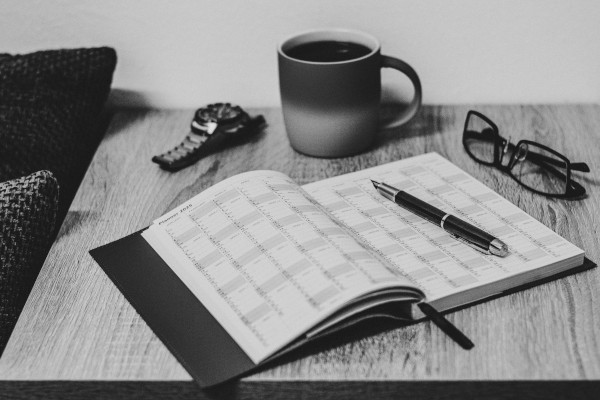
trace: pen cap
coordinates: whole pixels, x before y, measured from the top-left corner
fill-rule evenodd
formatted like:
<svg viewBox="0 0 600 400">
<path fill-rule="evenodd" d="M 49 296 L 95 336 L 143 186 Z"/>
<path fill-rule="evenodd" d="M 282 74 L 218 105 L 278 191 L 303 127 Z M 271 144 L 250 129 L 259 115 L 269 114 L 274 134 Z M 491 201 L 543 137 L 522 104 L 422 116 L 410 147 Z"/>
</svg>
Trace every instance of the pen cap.
<svg viewBox="0 0 600 400">
<path fill-rule="evenodd" d="M 399 191 L 395 197 L 395 202 L 405 208 L 434 224 L 439 225 L 441 221 L 447 213 L 428 203 L 404 191 Z"/>
<path fill-rule="evenodd" d="M 492 241 L 496 238 L 488 233 L 456 217 L 452 215 L 449 215 L 444 222 L 443 228 L 450 233 L 464 238 L 468 238 L 482 248 L 487 249 Z"/>
</svg>

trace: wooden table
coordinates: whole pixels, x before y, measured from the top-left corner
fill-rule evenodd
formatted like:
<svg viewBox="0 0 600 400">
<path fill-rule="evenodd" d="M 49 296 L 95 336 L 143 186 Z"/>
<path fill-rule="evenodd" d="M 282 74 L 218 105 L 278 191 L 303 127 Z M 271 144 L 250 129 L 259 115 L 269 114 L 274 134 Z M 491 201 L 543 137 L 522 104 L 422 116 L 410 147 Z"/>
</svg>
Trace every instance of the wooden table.
<svg viewBox="0 0 600 400">
<path fill-rule="evenodd" d="M 277 398 L 311 397 L 344 398 L 351 396 L 377 398 L 403 396 L 407 398 L 448 397 L 509 397 L 516 392 L 537 397 L 586 396 L 600 377 L 600 270 L 594 269 L 448 314 L 448 318 L 467 333 L 477 345 L 472 351 L 464 351 L 430 322 L 392 329 L 354 340 L 346 340 L 265 370 L 207 393 L 200 390 L 88 254 L 88 250 L 143 228 L 160 215 L 222 179 L 247 170 L 270 169 L 284 172 L 302 184 L 435 150 L 586 251 L 589 259 L 600 262 L 600 157 L 600 105 L 516 106 L 426 106 L 412 122 L 397 130 L 380 133 L 373 150 L 354 157 L 337 159 L 315 159 L 298 154 L 290 148 L 279 109 L 250 110 L 264 114 L 270 127 L 252 141 L 217 153 L 176 174 L 165 172 L 150 162 L 152 156 L 178 143 L 188 129 L 191 110 L 171 111 L 143 110 L 117 112 L 89 168 L 0 361 L 0 392 L 22 397 L 38 394 L 42 397 L 123 397 L 142 393 L 147 397 L 268 397 Z M 577 178 L 588 190 L 589 198 L 579 201 L 552 200 L 524 191 L 512 179 L 491 168 L 478 165 L 466 155 L 461 143 L 462 124 L 469 108 L 480 110 L 497 123 L 504 137 L 528 138 L 547 144 L 576 161 L 587 161 L 592 173 Z"/>
</svg>

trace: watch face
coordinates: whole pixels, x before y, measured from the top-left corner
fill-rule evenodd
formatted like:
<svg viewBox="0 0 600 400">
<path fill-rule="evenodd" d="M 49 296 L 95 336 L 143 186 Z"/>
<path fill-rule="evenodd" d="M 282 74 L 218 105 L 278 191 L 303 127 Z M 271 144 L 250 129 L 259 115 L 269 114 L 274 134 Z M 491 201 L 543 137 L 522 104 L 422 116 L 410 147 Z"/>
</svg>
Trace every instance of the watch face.
<svg viewBox="0 0 600 400">
<path fill-rule="evenodd" d="M 228 103 L 216 103 L 214 104 L 210 104 L 205 107 L 198 109 L 195 114 L 194 121 L 199 124 L 206 124 L 211 122 L 223 125 L 234 123 L 241 119 L 245 113 L 239 106 L 235 106 Z"/>
<path fill-rule="evenodd" d="M 195 113 L 191 125 L 191 131 L 200 134 L 208 134 L 212 135 L 217 129 L 221 131 L 235 131 L 241 127 L 246 121 L 248 117 L 246 113 L 241 107 L 232 105 L 229 103 L 214 103 L 198 109 Z"/>
</svg>

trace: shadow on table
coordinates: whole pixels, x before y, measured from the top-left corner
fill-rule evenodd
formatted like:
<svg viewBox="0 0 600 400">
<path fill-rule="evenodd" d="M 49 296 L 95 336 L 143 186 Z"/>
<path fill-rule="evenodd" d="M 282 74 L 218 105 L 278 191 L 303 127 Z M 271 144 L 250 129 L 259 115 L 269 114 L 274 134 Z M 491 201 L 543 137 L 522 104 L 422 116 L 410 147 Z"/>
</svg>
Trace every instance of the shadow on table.
<svg viewBox="0 0 600 400">
<path fill-rule="evenodd" d="M 444 116 L 439 113 L 439 107 L 423 106 L 413 119 L 398 127 L 385 129 L 378 132 L 374 147 L 376 149 L 383 147 L 401 143 L 407 139 L 430 136 L 440 132 L 442 126 L 450 126 L 453 121 L 445 121 Z M 382 125 L 392 120 L 406 109 L 407 104 L 403 103 L 387 103 L 381 106 L 380 117 Z"/>
<path fill-rule="evenodd" d="M 577 174 L 577 176 L 573 176 L 573 179 L 578 182 L 582 184 L 589 184 L 593 186 L 599 186 L 600 184 L 600 179 L 596 179 L 589 176 L 584 175 L 580 174 Z"/>
<path fill-rule="evenodd" d="M 425 319 L 418 319 L 410 321 L 401 321 L 389 318 L 376 317 L 364 320 L 347 329 L 314 340 L 309 343 L 258 367 L 243 376 L 249 375 L 289 363 L 353 343 L 397 329 L 405 329 L 398 336 L 397 340 L 402 341 L 402 348 L 408 352 L 413 345 L 412 339 L 416 334 L 408 330 L 413 325 L 426 321 Z M 584 272 L 596 267 L 596 263 L 586 258 L 581 266 L 564 271 L 534 282 L 518 286 L 484 299 L 442 312 L 448 314 L 518 292 L 551 282 L 574 274 Z M 232 380 L 204 390 L 208 397 L 214 399 L 229 398 L 238 391 L 240 382 L 232 383 L 240 377 L 236 377 Z"/>
<path fill-rule="evenodd" d="M 252 375 L 273 368 L 300 360 L 304 358 L 322 353 L 366 339 L 388 331 L 414 324 L 414 321 L 401 322 L 390 318 L 372 318 L 359 322 L 350 329 L 344 329 L 343 333 L 339 332 L 314 339 L 310 342 L 256 368 L 241 377 Z M 204 389 L 204 393 L 210 398 L 215 399 L 228 398 L 233 397 L 239 388 L 240 382 L 236 382 L 240 376 L 233 379 L 210 388 Z M 409 347 L 409 343 L 405 343 Z"/>
</svg>

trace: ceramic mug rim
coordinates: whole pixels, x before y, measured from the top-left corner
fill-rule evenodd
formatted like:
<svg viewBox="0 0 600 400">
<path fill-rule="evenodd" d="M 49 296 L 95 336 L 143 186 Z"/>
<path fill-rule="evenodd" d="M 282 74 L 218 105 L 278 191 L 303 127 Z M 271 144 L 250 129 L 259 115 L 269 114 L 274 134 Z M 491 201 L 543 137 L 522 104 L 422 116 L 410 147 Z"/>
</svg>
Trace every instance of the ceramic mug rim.
<svg viewBox="0 0 600 400">
<path fill-rule="evenodd" d="M 282 41 L 278 46 L 278 54 L 286 59 L 294 62 L 312 65 L 331 65 L 352 63 L 358 61 L 368 58 L 379 52 L 381 46 L 378 40 L 373 36 L 367 33 L 356 30 L 340 28 L 326 28 L 322 29 L 316 29 L 299 32 L 289 36 Z M 360 44 L 372 50 L 366 55 L 348 60 L 329 62 L 323 62 L 307 61 L 291 57 L 285 53 L 292 47 L 302 44 L 319 40 L 329 40 L 348 41 Z"/>
</svg>

